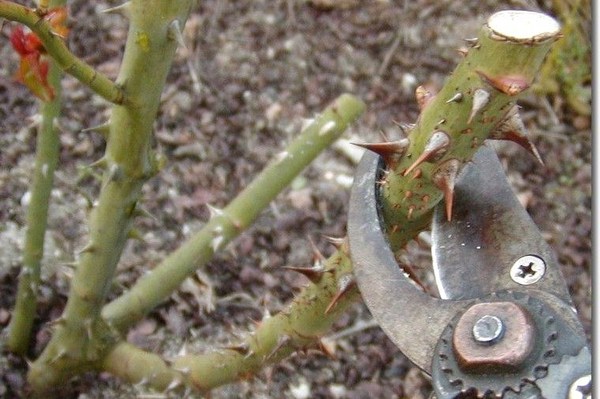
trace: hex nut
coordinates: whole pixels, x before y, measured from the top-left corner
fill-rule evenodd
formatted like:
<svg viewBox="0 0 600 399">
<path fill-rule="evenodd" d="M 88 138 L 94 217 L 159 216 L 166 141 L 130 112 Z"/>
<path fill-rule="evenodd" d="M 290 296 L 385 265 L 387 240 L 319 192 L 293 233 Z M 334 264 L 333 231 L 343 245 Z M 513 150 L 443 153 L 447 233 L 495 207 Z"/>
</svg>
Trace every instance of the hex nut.
<svg viewBox="0 0 600 399">
<path fill-rule="evenodd" d="M 512 302 L 490 302 L 476 304 L 469 308 L 461 317 L 456 325 L 453 336 L 453 348 L 459 365 L 463 370 L 473 372 L 502 372 L 518 368 L 527 358 L 534 346 L 536 329 L 527 310 Z M 500 339 L 490 342 L 478 342 L 473 336 L 473 326 L 485 316 L 493 315 L 501 321 L 505 331 Z"/>
</svg>

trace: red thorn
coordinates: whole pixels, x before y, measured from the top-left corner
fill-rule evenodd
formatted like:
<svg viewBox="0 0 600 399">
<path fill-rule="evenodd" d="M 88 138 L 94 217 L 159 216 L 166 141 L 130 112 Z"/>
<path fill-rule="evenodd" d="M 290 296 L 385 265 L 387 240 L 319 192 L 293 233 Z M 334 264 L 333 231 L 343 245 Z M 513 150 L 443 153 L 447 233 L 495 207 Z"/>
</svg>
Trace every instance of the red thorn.
<svg viewBox="0 0 600 399">
<path fill-rule="evenodd" d="M 496 140 L 505 140 L 514 142 L 522 147 L 537 159 L 537 160 L 543 167 L 545 165 L 535 145 L 532 143 L 527 134 L 527 130 L 519 115 L 518 111 L 519 107 L 515 105 L 508 112 L 506 116 L 497 126 L 491 134 L 489 138 Z"/>
<path fill-rule="evenodd" d="M 250 348 L 248 344 L 246 343 L 242 343 L 234 345 L 229 345 L 221 348 L 228 350 L 231 350 L 236 352 L 241 355 L 246 356 L 250 352 Z"/>
<path fill-rule="evenodd" d="M 402 175 L 406 176 L 410 173 L 417 167 L 424 162 L 438 158 L 443 155 L 446 151 L 450 144 L 450 137 L 445 132 L 441 131 L 437 131 L 432 134 L 425 146 L 423 153 L 419 156 L 416 160 Z"/>
<path fill-rule="evenodd" d="M 326 260 L 325 256 L 322 254 L 314 242 L 309 236 L 308 239 L 312 250 L 313 256 L 313 261 L 316 263 L 321 263 Z"/>
<path fill-rule="evenodd" d="M 424 86 L 418 86 L 415 91 L 415 95 L 420 112 L 421 111 L 426 108 L 427 105 L 435 98 L 435 94 L 428 88 Z"/>
<path fill-rule="evenodd" d="M 289 270 L 297 272 L 302 274 L 308 278 L 312 282 L 316 284 L 320 281 L 325 271 L 324 267 L 321 263 L 317 263 L 312 267 L 303 267 L 285 266 L 282 268 Z"/>
<path fill-rule="evenodd" d="M 399 127 L 404 135 L 407 136 L 410 132 L 410 131 L 417 125 L 413 124 L 402 122 L 393 121 L 393 123 Z"/>
<path fill-rule="evenodd" d="M 451 221 L 452 217 L 452 213 L 454 190 L 456 180 L 461 164 L 459 160 L 455 159 L 450 159 L 442 164 L 433 175 L 433 182 L 442 191 L 444 195 L 446 216 L 448 221 Z"/>
<path fill-rule="evenodd" d="M 356 286 L 356 282 L 351 274 L 347 274 L 340 277 L 338 281 L 338 290 L 333 298 L 326 308 L 324 312 L 326 315 L 334 308 L 341 298 Z"/>
<path fill-rule="evenodd" d="M 518 75 L 510 75 L 493 77 L 488 75 L 481 71 L 477 70 L 478 75 L 487 83 L 496 89 L 507 95 L 512 96 L 516 95 L 520 93 L 529 88 L 531 84 L 525 77 Z"/>
<path fill-rule="evenodd" d="M 394 163 L 399 161 L 399 160 L 404 154 L 410 143 L 408 139 L 403 138 L 399 140 L 395 141 L 379 143 L 352 143 L 358 146 L 365 148 L 376 153 L 381 156 L 384 160 L 387 167 Z"/>
</svg>

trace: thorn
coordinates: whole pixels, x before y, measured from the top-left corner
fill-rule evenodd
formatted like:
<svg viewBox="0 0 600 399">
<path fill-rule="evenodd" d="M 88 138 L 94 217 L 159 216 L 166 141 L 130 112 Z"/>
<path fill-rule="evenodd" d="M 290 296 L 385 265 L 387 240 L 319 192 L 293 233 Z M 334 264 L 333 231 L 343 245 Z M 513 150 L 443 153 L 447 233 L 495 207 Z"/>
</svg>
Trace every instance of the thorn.
<svg viewBox="0 0 600 399">
<path fill-rule="evenodd" d="M 165 392 L 168 392 L 175 391 L 175 390 L 183 385 L 183 381 L 182 380 L 178 378 L 174 378 L 170 383 L 165 390 Z"/>
<path fill-rule="evenodd" d="M 192 370 L 188 367 L 185 367 L 181 368 L 173 367 L 173 370 L 178 372 L 184 375 L 188 375 L 191 371 Z"/>
<path fill-rule="evenodd" d="M 323 237 L 335 247 L 338 249 L 344 244 L 345 240 L 346 239 L 342 237 L 342 238 L 333 237 L 324 235 Z"/>
<path fill-rule="evenodd" d="M 84 322 L 84 324 L 88 341 L 93 341 L 93 320 L 91 319 L 86 319 Z"/>
<path fill-rule="evenodd" d="M 109 180 L 113 182 L 117 182 L 121 180 L 122 180 L 124 173 L 122 168 L 117 164 L 114 164 L 110 166 L 109 175 Z"/>
<path fill-rule="evenodd" d="M 469 47 L 474 48 L 478 45 L 479 39 L 476 37 L 472 38 L 468 38 L 464 39 L 464 41 Z"/>
<path fill-rule="evenodd" d="M 415 95 L 420 112 L 421 111 L 434 99 L 435 95 L 433 92 L 426 87 L 421 85 L 417 87 L 415 91 Z"/>
<path fill-rule="evenodd" d="M 111 122 L 108 122 L 95 126 L 83 129 L 80 131 L 83 133 L 94 131 L 95 131 L 103 136 L 105 140 L 109 137 L 110 123 Z"/>
<path fill-rule="evenodd" d="M 158 222 L 158 219 L 145 208 L 143 207 L 138 203 L 134 211 L 134 215 L 136 216 L 147 217 L 151 219 L 156 222 Z"/>
<path fill-rule="evenodd" d="M 169 39 L 177 41 L 177 42 L 182 48 L 187 49 L 182 32 L 181 25 L 178 19 L 174 19 L 169 25 L 168 30 L 168 37 Z"/>
<path fill-rule="evenodd" d="M 107 8 L 101 11 L 103 13 L 118 13 L 123 15 L 127 17 L 129 17 L 130 7 L 130 1 L 128 1 L 118 6 Z"/>
<path fill-rule="evenodd" d="M 451 222 L 452 213 L 454 190 L 457 175 L 461 164 L 459 160 L 455 159 L 450 159 L 442 164 L 433 175 L 433 183 L 443 192 L 445 203 L 445 208 L 447 220 Z"/>
<path fill-rule="evenodd" d="M 543 166 L 545 165 L 537 149 L 528 137 L 527 130 L 518 113 L 519 107 L 515 105 L 508 112 L 505 118 L 501 121 L 490 135 L 490 139 L 511 141 L 517 143 L 535 157 L 539 163 Z"/>
<path fill-rule="evenodd" d="M 399 122 L 393 121 L 393 123 L 397 125 L 402 131 L 402 132 L 406 137 L 410 132 L 415 126 L 415 124 L 412 124 L 403 122 Z"/>
<path fill-rule="evenodd" d="M 211 244 L 210 244 L 213 251 L 214 252 L 216 252 L 221 249 L 221 247 L 224 241 L 224 237 L 221 235 L 217 235 L 211 240 Z"/>
<path fill-rule="evenodd" d="M 458 47 L 457 51 L 461 56 L 466 57 L 468 55 L 469 51 L 467 48 L 463 47 L 459 48 Z"/>
<path fill-rule="evenodd" d="M 321 338 L 316 342 L 320 351 L 324 353 L 327 357 L 333 360 L 335 360 L 336 359 L 334 350 L 335 348 L 335 343 L 333 342 L 327 343 L 329 342 L 325 342 L 325 339 Z"/>
<path fill-rule="evenodd" d="M 224 212 L 222 211 L 224 210 L 215 207 L 207 203 L 206 205 L 209 211 L 210 216 L 210 220 L 211 219 L 215 217 L 222 216 Z"/>
<path fill-rule="evenodd" d="M 479 88 L 475 90 L 473 96 L 473 100 L 471 112 L 466 123 L 470 124 L 474 117 L 489 103 L 490 99 L 490 93 L 483 89 Z"/>
<path fill-rule="evenodd" d="M 382 128 L 379 133 L 383 141 L 386 142 L 390 141 L 385 132 Z"/>
<path fill-rule="evenodd" d="M 381 156 L 384 160 L 385 164 L 389 167 L 397 163 L 400 159 L 405 153 L 409 145 L 410 141 L 405 138 L 395 141 L 380 143 L 352 143 L 354 144 L 374 152 Z"/>
<path fill-rule="evenodd" d="M 324 313 L 327 314 L 334 308 L 341 298 L 356 286 L 356 282 L 352 274 L 345 274 L 339 278 L 337 283 L 338 287 L 338 290 L 331 301 L 325 309 Z"/>
<path fill-rule="evenodd" d="M 426 144 L 423 152 L 417 159 L 402 175 L 406 176 L 410 173 L 417 167 L 424 162 L 437 159 L 443 155 L 446 151 L 450 144 L 450 138 L 446 132 L 440 131 L 436 131 L 430 137 Z"/>
<path fill-rule="evenodd" d="M 416 208 L 416 206 L 414 205 L 410 205 L 408 209 L 407 218 L 409 220 L 413 219 L 412 218 L 413 213 Z"/>
<path fill-rule="evenodd" d="M 134 384 L 134 386 L 139 387 L 143 387 L 149 383 L 149 382 L 148 378 L 144 377 L 143 378 L 138 381 L 138 382 Z"/>
<path fill-rule="evenodd" d="M 285 346 L 289 344 L 292 340 L 288 335 L 282 335 L 278 337 L 278 339 L 276 345 L 270 353 L 266 356 L 265 360 L 268 361 L 274 357 L 276 353 L 277 352 Z"/>
<path fill-rule="evenodd" d="M 316 263 L 321 263 L 325 261 L 326 259 L 325 257 L 320 251 L 314 242 L 309 236 L 308 239 L 312 250 L 313 256 L 313 262 Z"/>
<path fill-rule="evenodd" d="M 457 103 L 461 102 L 463 98 L 463 94 L 460 92 L 458 92 L 455 94 L 448 100 L 445 102 L 448 103 L 457 102 Z"/>
<path fill-rule="evenodd" d="M 80 255 L 86 253 L 93 253 L 95 250 L 95 246 L 91 243 L 93 242 L 88 242 L 82 249 L 78 251 L 78 255 Z"/>
<path fill-rule="evenodd" d="M 422 170 L 419 168 L 415 170 L 412 177 L 411 176 L 411 180 L 418 179 L 422 177 Z"/>
<path fill-rule="evenodd" d="M 105 157 L 102 157 L 96 161 L 92 162 L 89 166 L 91 168 L 98 168 L 103 169 L 107 167 L 108 163 Z"/>
<path fill-rule="evenodd" d="M 507 95 L 512 96 L 516 95 L 522 92 L 530 87 L 530 83 L 525 77 L 517 75 L 511 75 L 495 77 L 491 77 L 483 72 L 477 70 L 478 75 L 487 83 L 496 89 Z"/>
<path fill-rule="evenodd" d="M 318 263 L 311 267 L 303 267 L 285 266 L 282 268 L 289 270 L 301 273 L 305 276 L 312 282 L 316 284 L 320 281 L 323 275 L 326 271 L 322 263 Z"/>
<path fill-rule="evenodd" d="M 241 355 L 245 356 L 250 352 L 250 348 L 248 344 L 244 342 L 239 344 L 234 345 L 230 345 L 223 347 L 222 348 L 222 349 L 231 350 L 236 352 Z"/>
</svg>

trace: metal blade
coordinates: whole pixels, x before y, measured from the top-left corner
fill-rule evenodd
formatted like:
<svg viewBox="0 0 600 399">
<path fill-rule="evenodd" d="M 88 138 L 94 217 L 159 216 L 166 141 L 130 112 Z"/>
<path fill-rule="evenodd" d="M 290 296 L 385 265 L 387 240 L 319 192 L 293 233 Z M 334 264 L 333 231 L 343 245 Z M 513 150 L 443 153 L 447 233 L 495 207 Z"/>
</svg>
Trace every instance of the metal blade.
<svg viewBox="0 0 600 399">
<path fill-rule="evenodd" d="M 432 229 L 432 251 L 434 272 L 441 299 L 466 299 L 482 297 L 494 291 L 522 288 L 526 281 L 533 288 L 554 294 L 572 306 L 572 302 L 552 249 L 544 240 L 539 230 L 513 193 L 499 160 L 493 149 L 484 146 L 476 154 L 472 162 L 465 167 L 456 183 L 452 221 L 447 222 L 443 204 L 438 205 L 435 211 Z M 536 268 L 545 264 L 545 273 Z M 541 275 L 539 281 L 531 282 Z"/>
<path fill-rule="evenodd" d="M 355 277 L 362 296 L 374 318 L 388 336 L 410 360 L 430 375 L 434 350 L 440 335 L 451 319 L 475 301 L 447 301 L 432 297 L 416 288 L 412 281 L 405 275 L 397 263 L 381 226 L 378 210 L 378 196 L 376 183 L 381 160 L 375 153 L 367 152 L 358 166 L 351 195 L 348 224 L 348 236 Z"/>
</svg>

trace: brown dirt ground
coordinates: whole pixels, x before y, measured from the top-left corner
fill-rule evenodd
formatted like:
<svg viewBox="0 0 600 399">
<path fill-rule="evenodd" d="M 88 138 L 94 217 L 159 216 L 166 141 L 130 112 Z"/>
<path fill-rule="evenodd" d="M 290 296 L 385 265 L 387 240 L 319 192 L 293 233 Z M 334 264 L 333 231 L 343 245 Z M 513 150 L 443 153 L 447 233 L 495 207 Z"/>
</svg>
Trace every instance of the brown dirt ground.
<svg viewBox="0 0 600 399">
<path fill-rule="evenodd" d="M 111 295 L 115 296 L 204 223 L 208 216 L 206 205 L 225 206 L 298 131 L 304 118 L 309 118 L 342 92 L 353 92 L 368 103 L 368 111 L 345 137 L 357 141 L 377 140 L 380 130 L 393 131 L 394 121 L 413 122 L 418 112 L 412 95 L 417 83 L 440 85 L 459 60 L 456 50 L 493 11 L 510 8 L 547 9 L 549 2 L 517 1 L 440 1 L 436 0 L 343 2 L 348 6 L 326 10 L 304 1 L 283 0 L 205 1 L 195 10 L 186 27 L 187 50 L 179 51 L 163 97 L 163 103 L 156 125 L 156 146 L 169 160 L 163 172 L 148 183 L 144 192 L 144 205 L 156 218 L 136 221 L 144 240 L 127 245 Z M 274 313 L 283 307 L 306 281 L 281 267 L 288 265 L 305 265 L 311 262 L 309 236 L 326 255 L 333 251 L 322 236 L 344 236 L 348 198 L 347 182 L 355 165 L 339 152 L 330 148 L 285 191 L 252 227 L 129 334 L 130 341 L 159 353 L 174 354 L 184 345 L 192 351 L 227 342 L 235 331 L 247 330 L 267 310 Z M 558 256 L 588 336 L 591 331 L 591 139 L 589 118 L 576 116 L 563 105 L 560 97 L 539 98 L 532 95 L 523 102 L 525 121 L 548 166 L 544 169 L 514 144 L 498 147 L 516 191 Z M 378 329 L 372 327 L 367 309 L 359 303 L 336 324 L 335 359 L 316 354 L 295 356 L 258 374 L 257 378 L 215 390 L 214 398 L 426 398 L 430 392 L 429 382 Z M 32 358 L 49 339 L 44 324 L 59 315 L 66 300 L 69 270 L 66 266 L 85 239 L 86 196 L 94 196 L 99 186 L 83 167 L 101 156 L 104 141 L 97 135 L 80 131 L 106 121 L 109 107 L 70 77 L 64 80 L 65 97 L 61 128 L 61 161 L 52 198 L 45 273 Z M 36 105 L 26 90 L 11 79 L 17 60 L 7 44 L 0 47 L 0 270 L 0 329 L 7 327 L 14 298 L 24 226 L 24 206 L 33 163 L 35 137 L 31 121 Z M 69 43 L 74 52 L 110 76 L 115 78 L 126 32 L 126 21 L 118 15 L 98 13 L 113 3 L 73 1 L 70 10 L 73 23 Z M 129 387 L 104 374 L 79 378 L 64 389 L 64 398 L 145 397 L 145 387 Z M 24 385 L 25 362 L 4 353 L 0 357 L 0 397 L 20 397 Z M 410 259 L 425 271 L 430 260 L 427 251 L 411 245 Z M 0 40 L 6 44 L 10 25 L 5 23 Z"/>
</svg>

